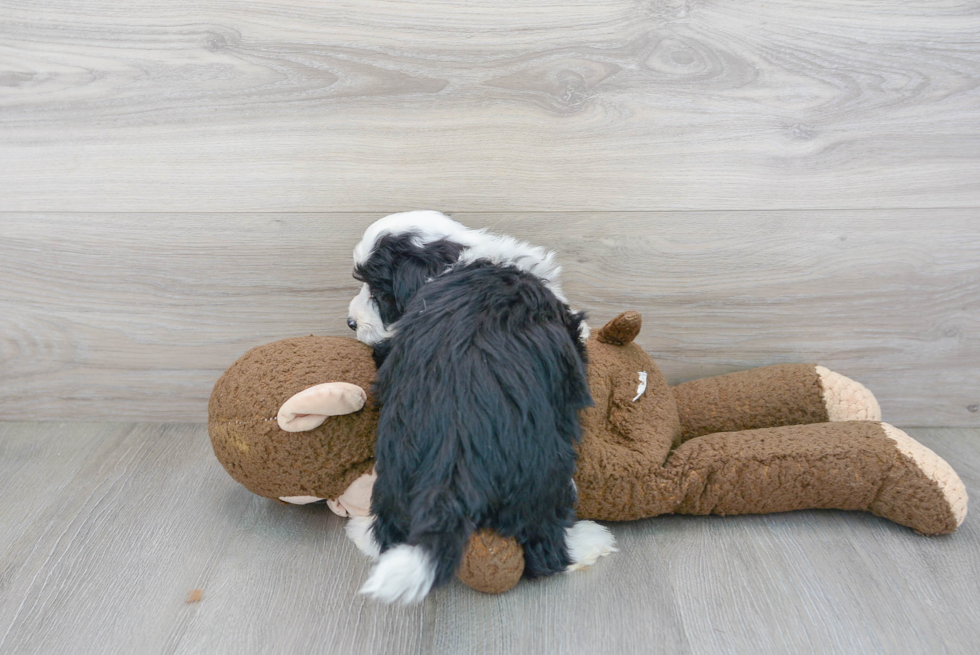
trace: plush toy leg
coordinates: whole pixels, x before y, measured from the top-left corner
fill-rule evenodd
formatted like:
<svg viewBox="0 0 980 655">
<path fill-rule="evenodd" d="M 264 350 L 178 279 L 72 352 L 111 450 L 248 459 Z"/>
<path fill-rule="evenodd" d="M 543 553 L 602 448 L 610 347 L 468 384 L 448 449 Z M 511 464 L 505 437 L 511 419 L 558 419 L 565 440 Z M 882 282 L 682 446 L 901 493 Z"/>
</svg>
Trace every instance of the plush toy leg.
<svg viewBox="0 0 980 655">
<path fill-rule="evenodd" d="M 824 367 L 811 364 L 783 364 L 755 369 L 683 383 L 673 388 L 682 427 L 682 441 L 706 434 L 791 425 L 799 425 L 832 421 L 863 420 L 881 420 L 880 408 L 874 396 L 861 384 Z"/>
<path fill-rule="evenodd" d="M 936 454 L 893 426 L 876 422 L 843 422 L 761 429 L 745 432 L 714 434 L 691 440 L 674 450 L 664 467 L 664 476 L 678 483 L 674 513 L 697 514 L 731 514 L 766 513 L 812 508 L 828 508 L 868 511 L 925 534 L 952 533 L 963 521 L 968 507 L 965 487 L 951 467 Z"/>
</svg>

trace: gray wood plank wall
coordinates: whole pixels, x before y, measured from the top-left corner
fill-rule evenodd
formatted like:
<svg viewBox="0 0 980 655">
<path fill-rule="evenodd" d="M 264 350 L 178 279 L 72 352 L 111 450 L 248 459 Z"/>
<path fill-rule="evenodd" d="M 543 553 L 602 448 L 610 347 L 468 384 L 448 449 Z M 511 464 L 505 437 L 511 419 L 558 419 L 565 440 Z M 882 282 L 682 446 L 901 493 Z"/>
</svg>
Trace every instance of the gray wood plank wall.
<svg viewBox="0 0 980 655">
<path fill-rule="evenodd" d="M 980 379 L 976 373 L 980 352 L 980 238 L 973 229 L 974 210 L 759 212 L 748 221 L 741 212 L 554 214 L 456 214 L 458 219 L 530 239 L 561 252 L 568 296 L 599 324 L 625 309 L 639 309 L 646 318 L 640 340 L 673 382 L 778 362 L 817 361 L 865 382 L 879 395 L 886 418 L 901 425 L 977 425 Z M 0 289 L 0 344 L 4 357 L 0 407 L 7 418 L 87 418 L 204 421 L 211 384 L 246 349 L 275 339 L 312 333 L 346 335 L 346 304 L 359 286 L 351 277 L 351 245 L 375 215 L 299 214 L 111 214 L 107 215 L 29 214 L 0 226 L 0 271 L 8 283 Z"/>
<path fill-rule="evenodd" d="M 122 5 L 71 0 L 22 0 L 4 5 L 0 179 L 6 180 L 1 206 L 7 209 L 77 211 L 385 211 L 424 206 L 477 211 L 619 210 L 978 206 L 980 197 L 976 176 L 980 137 L 978 98 L 980 14 L 976 2 L 887 0 L 870 5 L 862 0 L 762 2 L 655 0 L 493 1 L 304 3 L 286 0 L 230 4 L 214 0 L 134 1 Z"/>
<path fill-rule="evenodd" d="M 980 426 L 980 2 L 836 2 L 524 1 L 401 3 L 366 0 L 350 3 L 258 2 L 233 6 L 212 0 L 114 3 L 23 0 L 3 3 L 0 12 L 0 417 L 202 421 L 210 385 L 247 347 L 296 334 L 344 334 L 345 304 L 355 288 L 349 276 L 350 249 L 365 225 L 385 212 L 428 207 L 554 248 L 565 265 L 568 295 L 598 323 L 627 307 L 645 312 L 642 340 L 673 382 L 781 361 L 818 361 L 868 384 L 882 400 L 886 418 L 900 425 Z"/>
</svg>

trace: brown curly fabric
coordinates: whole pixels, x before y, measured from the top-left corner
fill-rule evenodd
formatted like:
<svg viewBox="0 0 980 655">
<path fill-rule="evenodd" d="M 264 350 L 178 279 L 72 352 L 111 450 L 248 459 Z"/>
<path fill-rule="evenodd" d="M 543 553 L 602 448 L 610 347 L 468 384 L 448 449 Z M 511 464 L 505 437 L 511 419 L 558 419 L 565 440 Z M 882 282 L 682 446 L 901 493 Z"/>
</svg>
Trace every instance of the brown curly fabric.
<svg viewBox="0 0 980 655">
<path fill-rule="evenodd" d="M 575 478 L 579 496 L 577 511 L 579 517 L 609 520 L 630 520 L 649 516 L 666 511 L 651 485 L 681 431 L 674 398 L 663 376 L 650 357 L 638 345 L 631 343 L 622 346 L 600 342 L 597 336 L 588 341 L 588 378 L 595 405 L 581 413 L 582 440 L 578 448 L 579 456 Z M 647 372 L 646 391 L 637 399 L 640 372 Z"/>
<path fill-rule="evenodd" d="M 251 349 L 226 371 L 216 383 L 209 402 L 209 431 L 215 454 L 232 477 L 254 493 L 265 497 L 312 496 L 332 499 L 340 496 L 351 482 L 370 469 L 373 464 L 378 409 L 370 392 L 376 370 L 368 347 L 352 339 L 310 336 L 279 341 Z M 318 428 L 303 433 L 289 433 L 280 429 L 275 418 L 280 406 L 293 395 L 310 386 L 331 381 L 349 382 L 361 386 L 369 395 L 363 410 L 348 415 L 331 417 Z"/>
<path fill-rule="evenodd" d="M 488 528 L 472 533 L 466 548 L 458 573 L 459 579 L 472 588 L 483 593 L 502 593 L 516 586 L 523 574 L 525 563 L 523 551 L 514 538 L 504 538 Z"/>
<path fill-rule="evenodd" d="M 682 383 L 673 388 L 682 427 L 682 440 L 713 433 L 790 425 L 821 423 L 829 420 L 823 396 L 823 388 L 814 364 L 781 364 Z"/>
<path fill-rule="evenodd" d="M 949 503 L 938 483 L 928 477 L 913 460 L 902 454 L 879 422 L 852 421 L 769 428 L 749 431 L 712 434 L 688 441 L 673 451 L 661 474 L 676 485 L 674 514 L 756 514 L 815 508 L 865 510 L 926 534 L 948 533 L 956 530 L 957 522 Z"/>
<path fill-rule="evenodd" d="M 637 311 L 629 311 L 622 313 L 608 322 L 607 324 L 600 329 L 596 335 L 597 340 L 603 343 L 622 346 L 632 342 L 640 332 L 642 325 L 642 317 Z"/>
</svg>

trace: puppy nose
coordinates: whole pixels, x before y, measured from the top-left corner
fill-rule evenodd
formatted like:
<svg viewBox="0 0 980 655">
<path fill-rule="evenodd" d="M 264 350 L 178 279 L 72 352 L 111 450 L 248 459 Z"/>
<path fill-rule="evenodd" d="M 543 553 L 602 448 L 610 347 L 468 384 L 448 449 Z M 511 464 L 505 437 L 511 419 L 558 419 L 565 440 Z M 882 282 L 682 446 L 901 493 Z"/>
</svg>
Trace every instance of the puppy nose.
<svg viewBox="0 0 980 655">
<path fill-rule="evenodd" d="M 356 331 L 357 327 L 357 323 L 354 319 L 349 317 L 347 320 L 347 324 L 350 329 Z"/>
</svg>

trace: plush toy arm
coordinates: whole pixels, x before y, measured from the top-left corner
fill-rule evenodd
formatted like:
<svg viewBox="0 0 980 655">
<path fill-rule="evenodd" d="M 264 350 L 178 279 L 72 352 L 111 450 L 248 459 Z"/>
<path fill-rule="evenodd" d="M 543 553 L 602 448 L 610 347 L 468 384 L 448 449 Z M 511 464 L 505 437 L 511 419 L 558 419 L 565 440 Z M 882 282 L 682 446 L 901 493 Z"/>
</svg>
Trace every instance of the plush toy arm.
<svg viewBox="0 0 980 655">
<path fill-rule="evenodd" d="M 895 427 L 879 422 L 855 421 L 762 429 L 744 432 L 714 434 L 691 440 L 674 450 L 663 469 L 663 481 L 673 482 L 674 514 L 755 514 L 814 508 L 866 510 L 927 535 L 953 532 L 965 519 L 968 498 L 963 483 L 950 466 L 936 454 Z"/>
<path fill-rule="evenodd" d="M 820 366 L 809 364 L 782 364 L 691 381 L 673 387 L 682 429 L 681 441 L 707 434 L 781 426 L 852 420 L 880 420 L 881 416 L 878 404 L 871 392 L 859 383 Z"/>
</svg>

